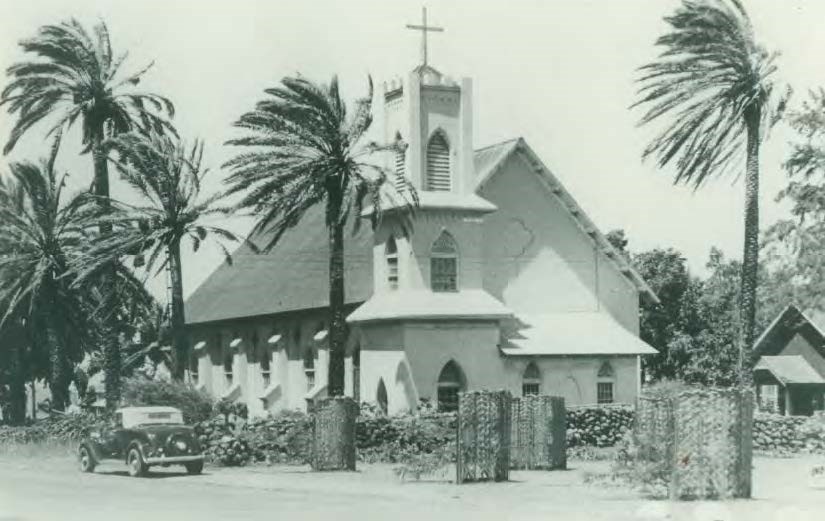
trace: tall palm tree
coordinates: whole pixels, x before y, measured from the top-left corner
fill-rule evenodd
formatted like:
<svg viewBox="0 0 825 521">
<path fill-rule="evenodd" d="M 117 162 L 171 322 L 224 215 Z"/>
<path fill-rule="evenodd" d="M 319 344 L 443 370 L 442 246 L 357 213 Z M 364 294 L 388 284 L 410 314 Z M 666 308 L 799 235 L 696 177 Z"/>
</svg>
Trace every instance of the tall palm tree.
<svg viewBox="0 0 825 521">
<path fill-rule="evenodd" d="M 239 238 L 230 231 L 209 222 L 210 218 L 224 218 L 231 209 L 221 205 L 222 194 L 201 198 L 201 183 L 209 170 L 202 168 L 203 144 L 198 141 L 188 148 L 177 139 L 165 134 L 151 134 L 127 133 L 106 141 L 103 146 L 121 176 L 142 198 L 142 203 L 134 205 L 113 201 L 112 213 L 103 219 L 112 227 L 112 233 L 102 238 L 91 252 L 91 260 L 85 259 L 86 268 L 81 270 L 79 279 L 83 280 L 111 258 L 135 252 L 146 252 L 146 272 L 168 270 L 171 281 L 170 315 L 173 350 L 172 372 L 175 379 L 183 379 L 188 357 L 183 294 L 181 244 L 187 238 L 196 252 L 204 241 L 212 237 L 230 263 L 231 257 L 225 242 L 239 242 Z"/>
<path fill-rule="evenodd" d="M 38 165 L 26 162 L 10 164 L 11 178 L 0 183 L 0 300 L 5 307 L 0 326 L 19 322 L 24 319 L 38 351 L 48 353 L 50 366 L 48 378 L 54 407 L 62 410 L 68 403 L 68 390 L 73 374 L 72 363 L 79 362 L 93 326 L 88 313 L 87 287 L 72 288 L 69 267 L 75 257 L 83 255 L 90 245 L 90 230 L 97 222 L 98 209 L 86 203 L 86 195 L 75 196 L 63 204 L 62 197 L 64 178 L 57 179 L 49 164 Z"/>
<path fill-rule="evenodd" d="M 744 165 L 745 178 L 744 248 L 741 281 L 739 340 L 739 380 L 742 385 L 749 385 L 751 380 L 751 350 L 754 338 L 759 237 L 759 151 L 766 132 L 777 120 L 790 93 L 776 99 L 774 93 L 775 53 L 769 53 L 757 42 L 748 14 L 739 0 L 682 0 L 681 5 L 665 20 L 671 28 L 655 42 L 664 49 L 657 59 L 641 68 L 639 100 L 634 104 L 648 107 L 639 124 L 645 124 L 668 117 L 664 130 L 644 149 L 643 158 L 655 156 L 659 168 L 675 163 L 675 183 L 690 184 L 697 190 L 711 177 L 722 175 L 732 170 L 739 174 Z"/>
<path fill-rule="evenodd" d="M 244 114 L 235 124 L 245 134 L 227 143 L 244 149 L 226 164 L 233 172 L 227 179 L 230 194 L 243 193 L 236 208 L 250 211 L 257 219 L 252 235 L 268 234 L 267 251 L 276 245 L 284 232 L 298 223 L 306 211 L 317 204 L 324 204 L 329 245 L 329 352 L 328 395 L 342 395 L 344 387 L 344 345 L 347 338 L 344 312 L 344 226 L 352 216 L 357 227 L 364 202 L 371 203 L 376 210 L 371 215 L 374 220 L 380 217 L 382 186 L 387 176 L 383 168 L 366 161 L 372 153 L 394 147 L 380 147 L 363 139 L 372 122 L 371 104 L 373 91 L 370 78 L 368 95 L 357 100 L 354 113 L 348 114 L 346 105 L 340 96 L 337 77 L 327 85 L 319 85 L 301 77 L 285 77 L 280 86 L 264 90 L 270 96 L 259 101 L 254 109 Z"/>
<path fill-rule="evenodd" d="M 120 70 L 129 53 L 114 54 L 106 25 L 101 21 L 88 32 L 75 18 L 58 24 L 41 26 L 34 37 L 20 42 L 21 49 L 35 59 L 14 64 L 6 70 L 10 80 L 0 95 L 0 106 L 6 105 L 9 113 L 19 115 L 3 151 L 6 155 L 30 128 L 44 120 L 50 120 L 47 136 L 55 136 L 53 155 L 57 153 L 64 132 L 78 121 L 81 127 L 84 153 L 90 151 L 93 157 L 94 173 L 93 190 L 105 208 L 110 195 L 107 162 L 101 144 L 109 136 L 134 130 L 145 131 L 156 130 L 175 131 L 165 118 L 174 116 L 174 107 L 167 98 L 134 90 L 152 64 L 132 74 L 121 74 Z M 107 405 L 113 407 L 119 398 L 119 353 L 113 317 L 104 320 L 111 325 L 111 331 L 105 335 Z M 112 266 L 106 276 L 112 281 L 116 267 Z M 102 309 L 114 309 L 116 305 L 111 303 Z M 113 285 L 104 283 L 105 288 Z"/>
</svg>

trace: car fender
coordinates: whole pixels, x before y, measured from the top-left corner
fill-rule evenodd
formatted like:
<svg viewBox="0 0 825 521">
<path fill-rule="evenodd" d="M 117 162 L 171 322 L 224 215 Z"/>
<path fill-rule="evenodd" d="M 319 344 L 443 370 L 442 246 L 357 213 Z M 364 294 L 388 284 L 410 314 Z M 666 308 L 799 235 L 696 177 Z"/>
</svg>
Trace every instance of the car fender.
<svg viewBox="0 0 825 521">
<path fill-rule="evenodd" d="M 98 463 L 103 460 L 102 453 L 100 449 L 98 444 L 93 441 L 89 440 L 83 440 L 78 447 L 78 451 L 81 447 L 85 447 L 89 452 L 95 462 Z"/>
<path fill-rule="evenodd" d="M 127 445 L 124 456 L 124 462 L 128 464 L 128 457 L 129 453 L 132 449 L 136 447 L 140 453 L 141 457 L 144 462 L 146 461 L 146 457 L 143 444 L 141 440 L 134 439 Z"/>
</svg>

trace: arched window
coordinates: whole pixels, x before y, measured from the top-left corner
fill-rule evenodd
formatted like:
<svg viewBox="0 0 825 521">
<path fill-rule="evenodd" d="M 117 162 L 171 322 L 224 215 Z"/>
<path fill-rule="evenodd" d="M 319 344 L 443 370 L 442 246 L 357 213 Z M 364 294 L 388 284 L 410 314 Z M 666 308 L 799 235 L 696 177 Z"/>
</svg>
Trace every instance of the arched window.
<svg viewBox="0 0 825 521">
<path fill-rule="evenodd" d="M 522 392 L 522 396 L 533 395 L 539 395 L 541 388 L 541 375 L 537 366 L 534 362 L 530 362 L 526 368 L 523 375 Z"/>
<path fill-rule="evenodd" d="M 608 404 L 614 402 L 614 382 L 615 374 L 612 365 L 606 361 L 600 365 L 597 375 L 597 404 Z"/>
<path fill-rule="evenodd" d="M 398 282 L 399 278 L 398 273 L 398 255 L 396 242 L 394 237 L 391 236 L 386 242 L 385 253 L 387 268 L 387 280 L 389 289 L 394 290 L 398 288 Z"/>
<path fill-rule="evenodd" d="M 437 131 L 430 139 L 427 146 L 426 159 L 426 182 L 425 189 L 431 191 L 450 191 L 451 187 L 450 164 L 450 153 L 449 146 L 443 132 Z"/>
<path fill-rule="evenodd" d="M 189 354 L 189 362 L 190 382 L 193 384 L 197 384 L 199 379 L 199 358 L 197 353 L 194 349 L 190 347 Z"/>
<path fill-rule="evenodd" d="M 443 368 L 439 376 L 437 386 L 437 391 L 438 409 L 441 411 L 454 411 L 458 409 L 458 393 L 464 390 L 466 385 L 464 375 L 461 369 L 455 361 L 450 360 Z"/>
<path fill-rule="evenodd" d="M 387 414 L 388 408 L 388 400 L 386 387 L 384 382 L 382 378 L 380 378 L 378 386 L 376 396 L 376 401 L 378 406 L 382 413 Z"/>
<path fill-rule="evenodd" d="M 259 365 L 261 380 L 263 389 L 267 389 L 271 382 L 271 350 L 269 344 L 266 342 L 261 342 L 257 331 L 254 331 L 251 340 L 256 359 Z"/>
<path fill-rule="evenodd" d="M 458 251 L 454 238 L 444 230 L 433 244 L 430 253 L 430 278 L 432 291 L 441 292 L 457 291 L 458 286 L 457 282 L 458 266 Z"/>
<path fill-rule="evenodd" d="M 395 176 L 394 183 L 395 187 L 398 192 L 403 192 L 406 187 L 405 174 L 405 166 L 406 146 L 403 142 L 402 136 L 398 133 L 396 133 L 395 140 L 398 147 L 395 152 L 394 163 L 394 172 Z"/>
</svg>

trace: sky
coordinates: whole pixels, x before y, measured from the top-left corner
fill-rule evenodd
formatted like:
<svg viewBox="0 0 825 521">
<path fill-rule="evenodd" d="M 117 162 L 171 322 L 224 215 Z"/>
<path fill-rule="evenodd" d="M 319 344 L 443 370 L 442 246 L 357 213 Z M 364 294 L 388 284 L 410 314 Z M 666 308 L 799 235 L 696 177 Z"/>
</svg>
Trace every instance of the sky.
<svg viewBox="0 0 825 521">
<path fill-rule="evenodd" d="M 672 173 L 640 160 L 651 131 L 636 125 L 641 113 L 628 108 L 634 102 L 636 69 L 657 55 L 653 43 L 667 28 L 663 19 L 678 3 L 674 0 L 431 0 L 427 4 L 429 22 L 446 29 L 430 37 L 430 63 L 449 76 L 473 78 L 476 148 L 521 135 L 569 190 L 602 231 L 624 228 L 633 251 L 670 246 L 683 252 L 693 273 L 702 274 L 710 247 L 719 247 L 731 258 L 742 257 L 744 184 L 734 177 L 715 179 L 699 191 L 672 184 Z M 337 74 L 348 100 L 365 93 L 368 73 L 379 83 L 409 71 L 420 62 L 420 33 L 405 29 L 405 23 L 420 23 L 422 2 L 402 0 L 295 1 L 291 0 L 143 0 L 138 2 L 115 0 L 0 0 L 0 70 L 21 58 L 16 42 L 34 34 L 38 26 L 74 17 L 88 25 L 102 18 L 108 25 L 115 51 L 129 50 L 126 67 L 134 71 L 154 60 L 154 66 L 141 83 L 146 90 L 168 96 L 176 105 L 175 123 L 183 137 L 204 139 L 207 165 L 213 167 L 204 190 L 220 190 L 224 174 L 219 167 L 232 153 L 223 143 L 231 134 L 231 124 L 285 76 L 298 73 L 322 82 Z M 818 50 L 825 48 L 825 31 L 818 30 L 825 15 L 825 3 L 818 0 L 744 0 L 759 40 L 769 49 L 781 52 L 777 82 L 794 86 L 793 106 L 799 106 L 809 89 L 825 85 L 825 71 Z M 787 179 L 781 167 L 794 135 L 780 125 L 769 137 L 762 150 L 761 215 L 763 227 L 786 215 L 786 209 L 773 201 Z M 91 157 L 79 156 L 78 135 L 70 133 L 58 159 L 58 168 L 69 173 L 71 188 L 86 189 L 91 179 Z M 184 294 L 190 294 L 223 259 L 217 249 L 204 247 L 196 255 L 184 249 Z M 0 175 L 5 175 L 8 161 L 36 160 L 48 152 L 41 133 L 33 132 L 0 162 Z M 4 141 L 14 121 L 5 111 L 0 113 L 0 135 Z M 238 232 L 248 230 L 251 222 L 236 218 L 224 224 Z M 128 201 L 134 196 L 115 180 L 112 195 Z M 150 284 L 160 297 L 165 284 L 161 276 Z"/>
</svg>

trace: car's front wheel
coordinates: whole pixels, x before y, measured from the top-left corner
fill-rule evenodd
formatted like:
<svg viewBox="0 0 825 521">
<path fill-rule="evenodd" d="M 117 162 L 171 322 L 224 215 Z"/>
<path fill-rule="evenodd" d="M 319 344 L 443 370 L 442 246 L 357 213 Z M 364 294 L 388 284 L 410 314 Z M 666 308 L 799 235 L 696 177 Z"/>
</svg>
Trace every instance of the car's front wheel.
<svg viewBox="0 0 825 521">
<path fill-rule="evenodd" d="M 190 462 L 185 464 L 185 467 L 188 474 L 192 475 L 196 475 L 201 474 L 203 470 L 204 463 L 201 459 L 201 461 Z"/>
<path fill-rule="evenodd" d="M 148 469 L 148 465 L 144 461 L 138 447 L 132 447 L 129 451 L 127 457 L 128 472 L 130 476 L 137 477 L 145 475 Z"/>
<path fill-rule="evenodd" d="M 85 445 L 81 445 L 79 449 L 79 464 L 81 472 L 88 473 L 94 472 L 96 464 L 96 462 L 90 450 Z"/>
</svg>

